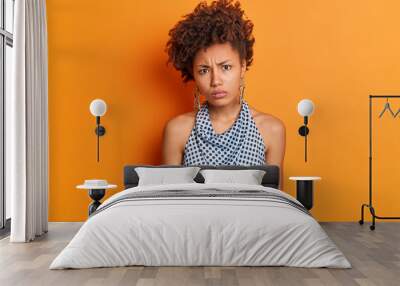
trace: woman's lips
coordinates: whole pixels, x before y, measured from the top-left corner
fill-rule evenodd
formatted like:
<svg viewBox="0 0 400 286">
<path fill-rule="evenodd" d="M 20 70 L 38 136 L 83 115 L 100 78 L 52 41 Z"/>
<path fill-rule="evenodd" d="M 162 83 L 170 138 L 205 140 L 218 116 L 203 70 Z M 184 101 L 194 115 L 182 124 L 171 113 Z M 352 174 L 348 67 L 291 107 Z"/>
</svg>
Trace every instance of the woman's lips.
<svg viewBox="0 0 400 286">
<path fill-rule="evenodd" d="M 227 92 L 222 91 L 220 92 L 215 92 L 211 94 L 212 97 L 216 99 L 219 99 L 225 97 L 227 94 Z"/>
</svg>

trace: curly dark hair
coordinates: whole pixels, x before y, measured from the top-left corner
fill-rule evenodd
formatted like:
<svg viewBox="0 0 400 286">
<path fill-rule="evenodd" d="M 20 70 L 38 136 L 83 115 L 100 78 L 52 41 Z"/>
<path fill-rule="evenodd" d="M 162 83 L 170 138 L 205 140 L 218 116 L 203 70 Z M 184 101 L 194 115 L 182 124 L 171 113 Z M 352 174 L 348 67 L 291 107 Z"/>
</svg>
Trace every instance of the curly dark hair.
<svg viewBox="0 0 400 286">
<path fill-rule="evenodd" d="M 241 61 L 246 60 L 246 70 L 252 64 L 253 58 L 253 47 L 255 40 L 252 34 L 253 24 L 250 20 L 244 18 L 244 12 L 241 8 L 240 3 L 229 0 L 213 1 L 209 6 L 205 0 L 200 3 L 196 7 L 192 13 L 185 15 L 183 20 L 179 21 L 169 32 L 170 39 L 168 41 L 165 49 L 169 57 L 167 64 L 172 63 L 175 68 L 180 71 L 184 82 L 194 80 L 193 73 L 193 61 L 196 54 L 200 49 L 206 48 L 216 43 L 230 43 L 233 48 L 238 51 Z"/>
</svg>

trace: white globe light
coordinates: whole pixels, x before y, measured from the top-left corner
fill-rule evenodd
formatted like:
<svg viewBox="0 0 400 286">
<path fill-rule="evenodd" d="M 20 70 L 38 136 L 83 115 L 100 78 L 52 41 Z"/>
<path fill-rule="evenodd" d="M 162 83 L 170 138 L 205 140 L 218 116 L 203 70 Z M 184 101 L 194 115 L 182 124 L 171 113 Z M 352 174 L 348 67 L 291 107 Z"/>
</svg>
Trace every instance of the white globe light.
<svg viewBox="0 0 400 286">
<path fill-rule="evenodd" d="M 309 116 L 313 113 L 314 109 L 314 105 L 312 101 L 308 99 L 302 99 L 298 104 L 297 109 L 299 114 L 304 117 L 305 116 Z"/>
<path fill-rule="evenodd" d="M 107 107 L 106 102 L 100 99 L 96 99 L 92 101 L 90 105 L 90 112 L 95 116 L 102 116 L 106 113 Z"/>
</svg>

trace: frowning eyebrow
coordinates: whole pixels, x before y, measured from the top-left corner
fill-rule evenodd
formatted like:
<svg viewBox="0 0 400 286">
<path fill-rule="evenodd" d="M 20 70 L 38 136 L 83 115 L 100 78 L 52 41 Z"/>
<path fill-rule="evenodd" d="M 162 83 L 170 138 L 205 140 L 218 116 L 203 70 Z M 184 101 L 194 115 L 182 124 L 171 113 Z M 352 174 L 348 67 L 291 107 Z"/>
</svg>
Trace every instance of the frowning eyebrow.
<svg viewBox="0 0 400 286">
<path fill-rule="evenodd" d="M 217 63 L 217 65 L 221 65 L 225 64 L 231 60 L 225 60 L 219 63 Z M 210 67 L 208 65 L 204 64 L 200 64 L 197 66 L 202 67 Z"/>
</svg>

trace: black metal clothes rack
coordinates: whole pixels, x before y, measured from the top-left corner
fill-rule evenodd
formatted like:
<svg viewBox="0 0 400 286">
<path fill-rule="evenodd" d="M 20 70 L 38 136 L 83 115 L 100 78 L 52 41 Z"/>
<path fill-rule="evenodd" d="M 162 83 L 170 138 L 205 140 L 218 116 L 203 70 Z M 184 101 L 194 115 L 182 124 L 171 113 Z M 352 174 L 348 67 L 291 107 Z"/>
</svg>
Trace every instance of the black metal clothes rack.
<svg viewBox="0 0 400 286">
<path fill-rule="evenodd" d="M 364 224 L 364 207 L 369 208 L 372 218 L 372 225 L 370 225 L 370 230 L 375 230 L 375 220 L 378 219 L 385 220 L 400 219 L 400 217 L 385 217 L 376 215 L 375 210 L 373 206 L 372 193 L 372 103 L 373 99 L 386 98 L 386 99 L 391 98 L 400 98 L 400 95 L 370 95 L 369 98 L 369 204 L 362 204 L 361 209 L 361 219 L 359 222 L 360 226 Z"/>
</svg>

